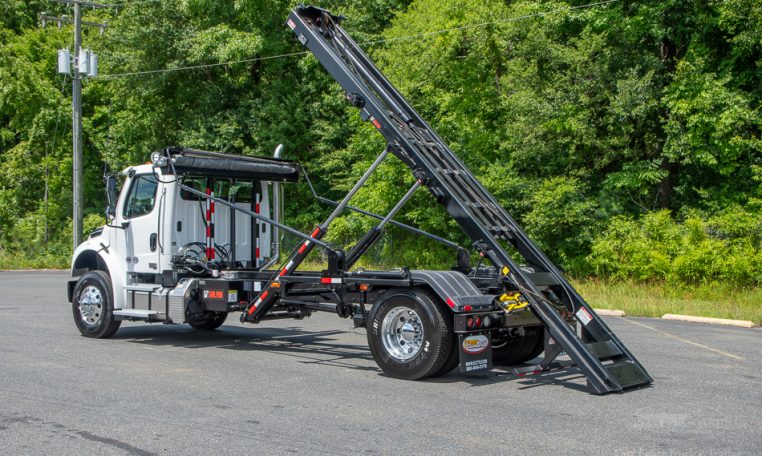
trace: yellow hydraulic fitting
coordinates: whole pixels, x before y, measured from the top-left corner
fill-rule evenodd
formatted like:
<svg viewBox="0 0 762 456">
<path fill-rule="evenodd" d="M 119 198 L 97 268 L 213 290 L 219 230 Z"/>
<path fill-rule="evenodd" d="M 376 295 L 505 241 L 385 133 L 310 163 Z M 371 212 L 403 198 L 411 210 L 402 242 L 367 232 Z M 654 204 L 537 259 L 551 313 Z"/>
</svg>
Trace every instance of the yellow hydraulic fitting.
<svg viewBox="0 0 762 456">
<path fill-rule="evenodd" d="M 520 292 L 509 292 L 505 293 L 498 298 L 503 308 L 507 313 L 511 313 L 525 308 L 529 305 L 529 302 L 522 296 Z"/>
</svg>

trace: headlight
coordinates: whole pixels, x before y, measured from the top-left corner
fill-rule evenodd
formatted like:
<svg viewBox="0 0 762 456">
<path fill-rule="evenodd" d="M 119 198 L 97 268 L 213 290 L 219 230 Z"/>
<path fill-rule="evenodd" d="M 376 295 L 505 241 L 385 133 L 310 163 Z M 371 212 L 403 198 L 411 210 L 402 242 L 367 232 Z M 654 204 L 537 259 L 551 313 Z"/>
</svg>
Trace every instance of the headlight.
<svg viewBox="0 0 762 456">
<path fill-rule="evenodd" d="M 163 167 L 167 165 L 167 159 L 165 155 L 160 152 L 156 151 L 158 152 L 153 152 L 151 155 L 151 161 L 155 167 Z"/>
</svg>

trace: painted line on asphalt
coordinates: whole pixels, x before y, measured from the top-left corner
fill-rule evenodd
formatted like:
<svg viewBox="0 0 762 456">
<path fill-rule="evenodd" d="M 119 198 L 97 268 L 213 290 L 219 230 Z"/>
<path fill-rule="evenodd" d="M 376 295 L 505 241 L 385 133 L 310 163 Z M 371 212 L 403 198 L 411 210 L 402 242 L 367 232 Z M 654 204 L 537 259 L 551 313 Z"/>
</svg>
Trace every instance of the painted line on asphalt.
<svg viewBox="0 0 762 456">
<path fill-rule="evenodd" d="M 621 319 L 630 323 L 636 325 L 649 329 L 661 335 L 675 339 L 690 345 L 692 345 L 717 354 L 739 361 L 743 361 L 745 358 L 704 345 L 658 329 L 648 325 L 633 320 L 622 318 Z"/>
<path fill-rule="evenodd" d="M 751 328 L 755 326 L 753 322 L 748 320 L 737 320 L 717 318 L 703 317 L 686 315 L 672 314 L 664 314 L 660 319 L 676 321 L 683 321 L 695 323 L 709 324 L 740 327 Z"/>
</svg>

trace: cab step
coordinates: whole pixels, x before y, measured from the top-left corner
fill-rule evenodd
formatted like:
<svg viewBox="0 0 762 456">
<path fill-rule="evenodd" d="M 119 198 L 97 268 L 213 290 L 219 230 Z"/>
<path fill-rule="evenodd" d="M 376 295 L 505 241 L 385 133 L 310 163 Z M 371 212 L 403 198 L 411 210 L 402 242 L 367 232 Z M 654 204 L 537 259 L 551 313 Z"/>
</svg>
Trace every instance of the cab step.
<svg viewBox="0 0 762 456">
<path fill-rule="evenodd" d="M 117 320 L 132 319 L 136 319 L 149 320 L 159 315 L 157 310 L 133 309 L 121 309 L 119 310 L 114 310 L 113 313 Z"/>
</svg>

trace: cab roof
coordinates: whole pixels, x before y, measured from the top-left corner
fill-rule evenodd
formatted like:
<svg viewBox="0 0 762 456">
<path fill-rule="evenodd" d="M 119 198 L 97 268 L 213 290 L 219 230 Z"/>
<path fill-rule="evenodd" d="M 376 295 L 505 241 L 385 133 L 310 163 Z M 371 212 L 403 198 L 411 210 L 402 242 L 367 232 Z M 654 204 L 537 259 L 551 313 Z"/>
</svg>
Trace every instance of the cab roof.
<svg viewBox="0 0 762 456">
<path fill-rule="evenodd" d="M 163 174 L 192 175 L 201 175 L 211 177 L 294 182 L 299 180 L 300 166 L 293 161 L 269 157 L 252 157 L 240 155 L 226 154 L 180 147 L 169 147 L 152 154 L 152 161 L 160 166 Z"/>
</svg>

